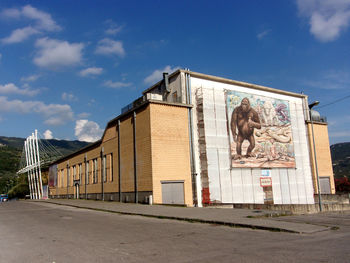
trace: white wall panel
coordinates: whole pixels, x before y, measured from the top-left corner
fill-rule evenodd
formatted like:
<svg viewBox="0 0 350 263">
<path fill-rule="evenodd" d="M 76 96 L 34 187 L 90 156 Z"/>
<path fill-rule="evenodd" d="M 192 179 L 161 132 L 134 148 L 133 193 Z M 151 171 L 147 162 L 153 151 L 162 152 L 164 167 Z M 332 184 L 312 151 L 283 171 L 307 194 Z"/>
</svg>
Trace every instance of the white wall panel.
<svg viewBox="0 0 350 263">
<path fill-rule="evenodd" d="M 306 196 L 306 200 L 308 204 L 313 204 L 314 202 L 314 193 L 312 177 L 311 170 L 310 156 L 308 140 L 306 126 L 304 119 L 298 117 L 297 121 L 297 125 L 299 134 L 301 151 L 302 164 L 300 168 L 302 169 L 304 178 L 304 183 Z M 301 104 L 296 104 L 296 111 L 301 113 L 303 109 Z"/>
<path fill-rule="evenodd" d="M 281 168 L 280 170 L 279 168 L 280 182 L 281 187 L 282 203 L 285 204 L 289 204 L 291 203 L 289 185 L 288 178 L 288 174 L 287 169 L 283 168 Z"/>
<path fill-rule="evenodd" d="M 231 179 L 230 170 L 229 157 L 229 153 L 228 149 L 219 149 L 218 152 L 219 161 L 220 173 L 221 193 L 222 199 L 221 201 L 224 203 L 232 203 L 232 194 Z"/>
<path fill-rule="evenodd" d="M 272 184 L 273 194 L 274 204 L 283 204 L 282 199 L 281 187 L 280 182 L 280 178 L 279 169 L 271 169 Z"/>
<path fill-rule="evenodd" d="M 293 126 L 292 132 L 294 144 L 294 148 L 296 167 L 295 173 L 296 179 L 296 183 L 298 194 L 298 199 L 299 204 L 307 204 L 306 195 L 304 178 L 303 169 L 303 162 L 302 151 L 300 141 L 301 135 L 299 132 L 299 128 L 298 124 L 299 122 L 297 116 L 298 112 L 297 111 L 296 103 L 292 102 L 291 104 L 290 102 L 291 122 L 297 124 Z"/>
<path fill-rule="evenodd" d="M 254 197 L 254 203 L 261 204 L 265 203 L 264 202 L 264 194 L 263 187 L 260 186 L 261 169 L 253 169 L 252 172 L 253 189 Z"/>
<path fill-rule="evenodd" d="M 296 173 L 295 169 L 287 169 L 288 175 L 289 186 L 290 194 L 291 203 L 294 204 L 299 204 L 299 200 L 298 193 L 296 177 Z"/>
<path fill-rule="evenodd" d="M 252 178 L 251 169 L 242 169 L 242 177 L 243 191 L 244 203 L 254 203 L 253 186 L 253 182 Z"/>
<path fill-rule="evenodd" d="M 231 176 L 232 188 L 233 203 L 244 203 L 243 192 L 242 173 L 242 169 L 232 169 L 230 172 Z"/>
</svg>

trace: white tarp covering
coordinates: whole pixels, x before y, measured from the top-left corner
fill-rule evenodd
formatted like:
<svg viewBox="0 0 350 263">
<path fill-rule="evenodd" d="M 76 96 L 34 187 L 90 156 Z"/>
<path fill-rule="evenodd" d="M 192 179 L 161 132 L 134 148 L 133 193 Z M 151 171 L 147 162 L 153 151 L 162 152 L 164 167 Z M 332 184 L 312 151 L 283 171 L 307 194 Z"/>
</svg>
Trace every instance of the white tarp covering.
<svg viewBox="0 0 350 263">
<path fill-rule="evenodd" d="M 304 119 L 303 102 L 301 98 L 293 97 L 270 92 L 217 82 L 195 78 L 191 77 L 192 97 L 194 104 L 196 103 L 195 93 L 200 90 L 203 97 L 203 109 L 204 129 L 206 149 L 207 167 L 210 197 L 211 202 L 224 203 L 263 203 L 266 196 L 263 188 L 260 184 L 261 172 L 262 168 L 253 168 L 231 167 L 231 153 L 229 129 L 225 97 L 225 90 L 231 90 L 275 98 L 281 100 L 288 101 L 291 121 L 295 161 L 295 168 L 271 168 L 272 191 L 274 204 L 310 204 L 314 203 L 309 151 L 308 147 L 306 127 Z M 196 157 L 200 156 L 198 146 L 197 149 Z M 194 107 L 194 115 L 196 116 L 196 107 Z M 201 162 L 197 160 L 198 165 Z M 197 135 L 200 131 L 195 132 Z"/>
</svg>

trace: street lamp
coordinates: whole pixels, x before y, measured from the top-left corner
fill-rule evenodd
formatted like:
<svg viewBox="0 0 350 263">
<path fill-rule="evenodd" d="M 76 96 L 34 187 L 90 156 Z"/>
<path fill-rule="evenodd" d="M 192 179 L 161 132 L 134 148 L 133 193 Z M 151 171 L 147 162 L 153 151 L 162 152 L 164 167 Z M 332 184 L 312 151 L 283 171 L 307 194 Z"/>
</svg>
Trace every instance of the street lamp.
<svg viewBox="0 0 350 263">
<path fill-rule="evenodd" d="M 321 102 L 317 101 L 314 101 L 314 102 L 308 105 L 309 109 L 309 113 L 311 122 L 312 135 L 313 143 L 313 147 L 315 166 L 317 182 L 317 185 L 319 201 L 319 207 L 321 213 L 322 211 L 322 202 L 321 197 L 320 184 L 318 170 L 317 159 L 315 143 L 314 132 L 313 126 L 312 109 L 313 107 L 318 105 Z"/>
</svg>

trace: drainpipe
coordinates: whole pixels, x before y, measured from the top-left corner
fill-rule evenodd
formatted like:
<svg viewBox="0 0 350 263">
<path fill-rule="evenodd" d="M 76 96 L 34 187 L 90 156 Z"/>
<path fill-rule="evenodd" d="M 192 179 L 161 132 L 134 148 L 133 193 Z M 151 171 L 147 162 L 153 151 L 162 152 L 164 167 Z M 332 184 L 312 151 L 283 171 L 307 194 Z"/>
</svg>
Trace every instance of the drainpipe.
<svg viewBox="0 0 350 263">
<path fill-rule="evenodd" d="M 104 201 L 104 162 L 103 157 L 104 151 L 104 147 L 102 147 L 101 150 L 101 187 L 102 197 L 102 201 Z"/>
<path fill-rule="evenodd" d="M 67 163 L 67 167 L 66 165 L 67 169 L 67 199 L 69 199 L 68 194 L 69 189 L 68 191 L 69 183 L 69 160 Z"/>
<path fill-rule="evenodd" d="M 85 173 L 85 198 L 87 201 L 87 156 L 86 152 L 84 157 Z"/>
<path fill-rule="evenodd" d="M 136 113 L 134 110 L 133 115 L 133 142 L 134 150 L 133 148 L 134 154 L 134 183 L 135 199 L 135 203 L 138 203 L 138 196 L 137 179 L 137 161 L 136 144 Z"/>
<path fill-rule="evenodd" d="M 122 197 L 121 178 L 121 170 L 120 163 L 121 165 L 120 157 L 121 153 L 120 136 L 120 120 L 118 120 L 118 184 L 119 198 L 119 202 L 122 202 Z"/>
<path fill-rule="evenodd" d="M 192 185 L 193 201 L 195 205 L 196 206 L 200 206 L 202 205 L 198 202 L 197 191 L 197 176 L 195 162 L 194 148 L 193 141 L 193 131 L 192 108 L 188 108 L 188 117 L 189 135 L 190 153 L 190 157 L 191 173 Z M 192 104 L 191 85 L 190 74 L 186 72 L 185 76 L 186 92 L 186 103 L 191 105 Z"/>
</svg>

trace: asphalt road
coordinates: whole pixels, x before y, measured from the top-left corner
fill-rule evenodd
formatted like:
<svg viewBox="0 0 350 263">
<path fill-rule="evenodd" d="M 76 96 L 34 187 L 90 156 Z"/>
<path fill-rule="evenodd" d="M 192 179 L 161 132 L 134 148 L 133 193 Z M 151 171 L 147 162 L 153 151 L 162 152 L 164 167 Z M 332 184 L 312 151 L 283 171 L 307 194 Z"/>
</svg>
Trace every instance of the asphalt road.
<svg viewBox="0 0 350 263">
<path fill-rule="evenodd" d="M 132 262 L 308 262 L 350 262 L 350 253 L 348 247 L 350 240 L 350 214 L 328 214 L 310 217 L 283 217 L 283 220 L 290 220 L 294 222 L 314 222 L 318 224 L 333 224 L 336 230 L 319 232 L 312 234 L 296 234 L 247 229 L 213 225 L 117 214 L 69 207 L 45 203 L 21 202 L 0 203 L 0 262 Z"/>
</svg>

